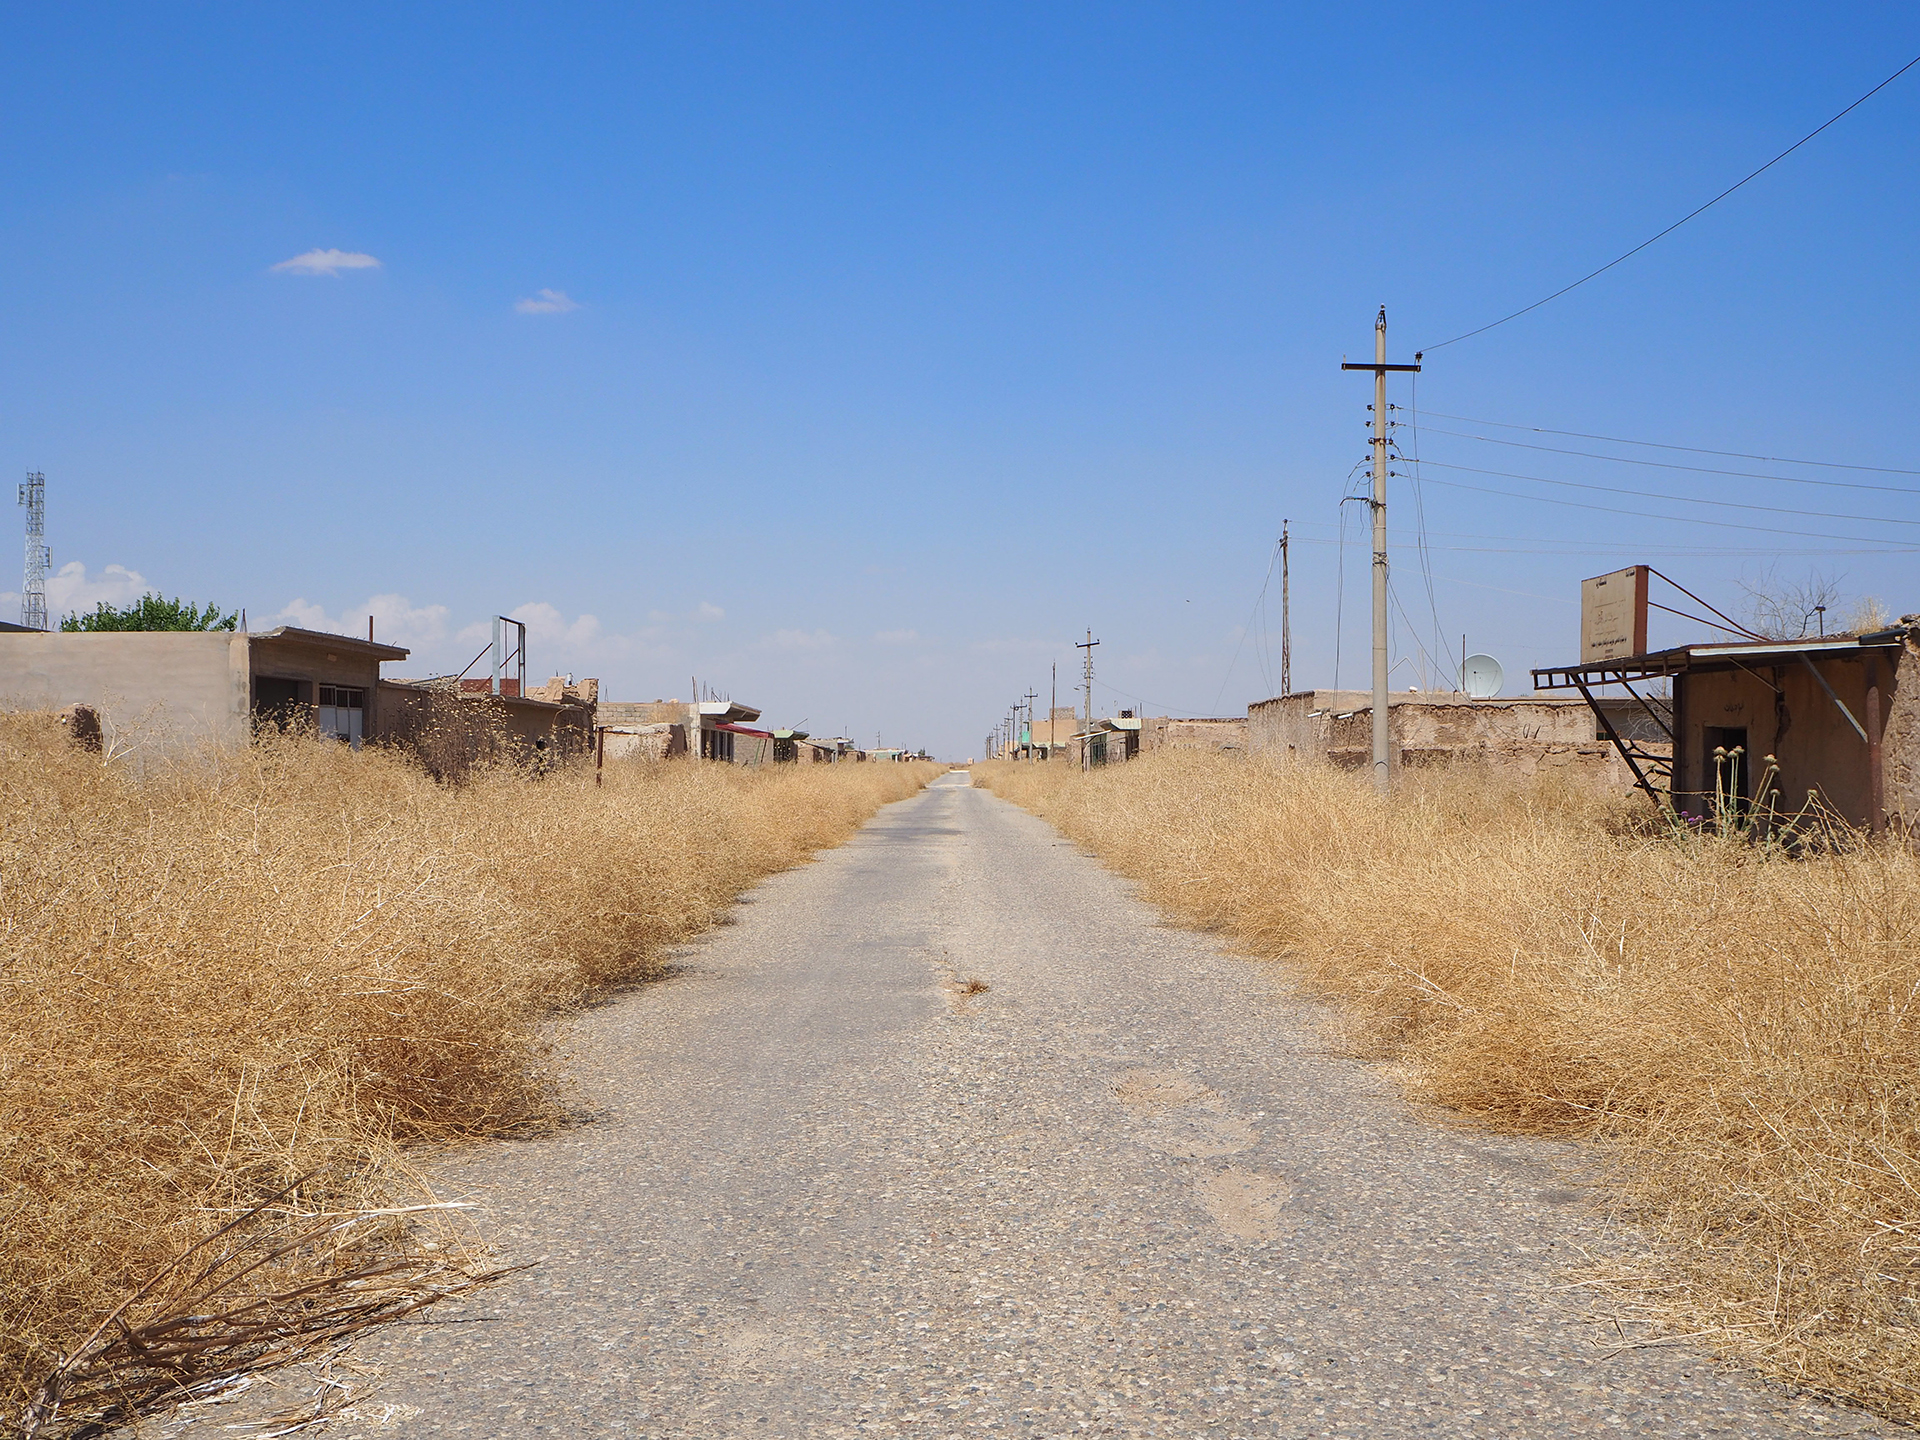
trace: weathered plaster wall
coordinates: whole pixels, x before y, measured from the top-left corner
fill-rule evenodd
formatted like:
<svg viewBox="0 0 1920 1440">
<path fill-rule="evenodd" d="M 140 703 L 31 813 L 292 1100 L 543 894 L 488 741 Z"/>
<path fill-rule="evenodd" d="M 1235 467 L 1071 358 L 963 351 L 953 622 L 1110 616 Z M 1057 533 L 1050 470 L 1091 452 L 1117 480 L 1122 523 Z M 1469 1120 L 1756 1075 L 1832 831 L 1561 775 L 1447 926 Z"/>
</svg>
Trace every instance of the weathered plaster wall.
<svg viewBox="0 0 1920 1440">
<path fill-rule="evenodd" d="M 1392 767 L 1472 760 L 1518 765 L 1529 770 L 1551 753 L 1565 757 L 1561 763 L 1606 766 L 1598 750 L 1595 720 L 1584 701 L 1551 699 L 1472 700 L 1464 696 L 1423 692 L 1389 697 L 1389 754 Z M 1253 753 L 1355 766 L 1370 764 L 1372 713 L 1369 691 L 1310 691 L 1249 706 L 1248 745 Z M 1576 758 L 1586 751 L 1594 752 L 1591 764 Z"/>
<path fill-rule="evenodd" d="M 1920 680 L 1920 625 L 1908 632 L 1898 657 L 1896 684 L 1884 715 L 1883 745 L 1884 803 L 1890 822 L 1897 823 L 1911 833 L 1920 832 Z"/>
<path fill-rule="evenodd" d="M 230 749 L 245 746 L 251 737 L 248 637 L 226 631 L 206 632 L 0 633 L 0 705 L 10 709 L 57 710 L 76 703 L 91 706 L 101 717 L 108 749 L 180 750 L 204 744 Z"/>
</svg>

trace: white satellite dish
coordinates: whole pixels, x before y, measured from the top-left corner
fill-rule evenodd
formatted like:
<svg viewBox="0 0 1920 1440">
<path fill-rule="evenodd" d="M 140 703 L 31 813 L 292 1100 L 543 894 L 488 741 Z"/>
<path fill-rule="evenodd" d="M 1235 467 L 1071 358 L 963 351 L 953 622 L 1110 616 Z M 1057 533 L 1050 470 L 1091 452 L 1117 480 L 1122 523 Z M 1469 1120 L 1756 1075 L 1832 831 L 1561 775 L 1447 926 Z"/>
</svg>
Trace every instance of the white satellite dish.
<svg viewBox="0 0 1920 1440">
<path fill-rule="evenodd" d="M 1504 682 L 1503 668 L 1495 658 L 1484 654 L 1475 654 L 1466 658 L 1463 668 L 1463 681 L 1467 694 L 1473 699 L 1488 699 L 1499 694 Z"/>
</svg>

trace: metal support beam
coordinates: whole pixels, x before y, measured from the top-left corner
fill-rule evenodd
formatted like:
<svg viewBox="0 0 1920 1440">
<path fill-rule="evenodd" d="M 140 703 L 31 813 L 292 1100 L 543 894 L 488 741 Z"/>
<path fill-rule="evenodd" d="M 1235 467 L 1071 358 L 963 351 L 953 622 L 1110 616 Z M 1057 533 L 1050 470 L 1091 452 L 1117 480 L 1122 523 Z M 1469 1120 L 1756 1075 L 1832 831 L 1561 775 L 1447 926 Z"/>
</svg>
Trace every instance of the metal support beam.
<svg viewBox="0 0 1920 1440">
<path fill-rule="evenodd" d="M 1627 764 L 1634 775 L 1636 787 L 1642 790 L 1658 804 L 1666 804 L 1668 797 L 1654 787 L 1643 772 L 1635 755 L 1622 740 L 1584 681 L 1575 679 L 1575 683 L 1609 741 Z"/>
<path fill-rule="evenodd" d="M 1872 742 L 1865 727 L 1853 715 L 1839 698 L 1829 683 L 1806 654 L 1802 653 L 1799 657 L 1818 683 L 1863 741 L 1871 746 Z"/>
</svg>

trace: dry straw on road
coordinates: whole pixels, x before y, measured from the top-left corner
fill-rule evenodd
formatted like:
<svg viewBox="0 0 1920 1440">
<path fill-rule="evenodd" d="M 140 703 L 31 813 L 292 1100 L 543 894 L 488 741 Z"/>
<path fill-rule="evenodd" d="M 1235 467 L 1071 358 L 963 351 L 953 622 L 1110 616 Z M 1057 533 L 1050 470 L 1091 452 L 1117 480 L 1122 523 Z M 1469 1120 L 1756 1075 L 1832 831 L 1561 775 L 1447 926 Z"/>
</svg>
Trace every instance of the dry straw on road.
<svg viewBox="0 0 1920 1440">
<path fill-rule="evenodd" d="M 46 1434 L 90 1413 L 297 1349 L 303 1343 L 484 1277 L 484 1254 L 429 1196 L 404 1163 L 406 1146 L 551 1123 L 564 1095 L 540 1021 L 605 989 L 655 972 L 665 949 L 712 924 L 744 887 L 845 838 L 877 808 L 917 790 L 937 769 L 928 765 L 795 766 L 762 773 L 691 763 L 610 767 L 602 789 L 583 771 L 530 780 L 505 772 L 446 789 L 403 759 L 295 738 L 138 777 L 66 743 L 49 717 L 0 717 L 0 1158 L 0 1402 L 15 1425 L 38 1394 Z"/>
<path fill-rule="evenodd" d="M 1853 841 L 1800 858 L 1726 838 L 1678 835 L 1652 822 L 1650 806 L 1554 782 L 1510 783 L 1489 772 L 1409 778 L 1385 803 L 1362 776 L 1175 752 L 1084 776 L 1063 766 L 995 765 L 976 770 L 976 780 L 1034 811 L 1141 883 L 1145 895 L 1187 921 L 1222 931 L 1258 955 L 1285 959 L 1311 990 L 1341 1003 L 1359 1053 L 1401 1061 L 1419 1092 L 1510 1132 L 1601 1138 L 1617 1161 L 1622 1203 L 1661 1242 L 1646 1263 L 1611 1286 L 1616 1309 L 1666 1334 L 1697 1333 L 1773 1373 L 1907 1419 L 1920 1419 L 1920 948 L 1920 858 L 1902 844 Z"/>
</svg>

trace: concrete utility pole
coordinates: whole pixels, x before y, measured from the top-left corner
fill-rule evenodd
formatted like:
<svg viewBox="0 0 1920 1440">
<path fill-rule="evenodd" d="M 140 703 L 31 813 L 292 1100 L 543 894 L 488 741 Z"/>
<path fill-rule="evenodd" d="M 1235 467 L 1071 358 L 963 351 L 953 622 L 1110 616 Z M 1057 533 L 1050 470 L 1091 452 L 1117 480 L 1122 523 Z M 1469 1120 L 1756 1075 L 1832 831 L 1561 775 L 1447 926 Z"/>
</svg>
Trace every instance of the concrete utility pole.
<svg viewBox="0 0 1920 1440">
<path fill-rule="evenodd" d="M 1376 357 L 1372 365 L 1342 362 L 1342 370 L 1371 370 L 1376 378 L 1373 411 L 1373 486 L 1371 505 L 1373 520 L 1373 643 L 1372 760 L 1376 788 L 1385 792 L 1389 783 L 1388 622 L 1388 567 L 1386 517 L 1386 484 L 1388 469 L 1388 437 L 1386 378 L 1388 372 L 1419 372 L 1420 364 L 1396 365 L 1386 363 L 1386 312 L 1382 304 L 1376 320 Z"/>
<path fill-rule="evenodd" d="M 1026 744 L 1026 759 L 1032 760 L 1035 740 L 1034 725 L 1035 724 L 1033 703 L 1037 698 L 1036 692 L 1030 691 L 1025 694 L 1025 706 L 1027 719 Z"/>
<path fill-rule="evenodd" d="M 1084 650 L 1083 685 L 1085 696 L 1085 719 L 1082 742 L 1082 769 L 1088 768 L 1089 743 L 1086 737 L 1090 736 L 1092 728 L 1092 707 L 1094 670 L 1093 647 L 1102 642 L 1093 638 L 1089 627 L 1086 642 L 1076 642 L 1076 647 Z"/>
<path fill-rule="evenodd" d="M 1092 647 L 1101 642 L 1094 638 L 1090 629 L 1086 641 L 1073 640 L 1073 649 L 1080 651 L 1087 651 L 1087 664 L 1081 668 L 1081 689 L 1087 692 L 1087 733 L 1092 734 Z"/>
<path fill-rule="evenodd" d="M 1290 605 L 1289 582 L 1289 544 L 1288 521 L 1283 518 L 1283 531 L 1280 544 L 1282 576 L 1282 632 L 1281 679 L 1280 692 L 1283 697 L 1291 693 L 1290 666 Z"/>
</svg>

